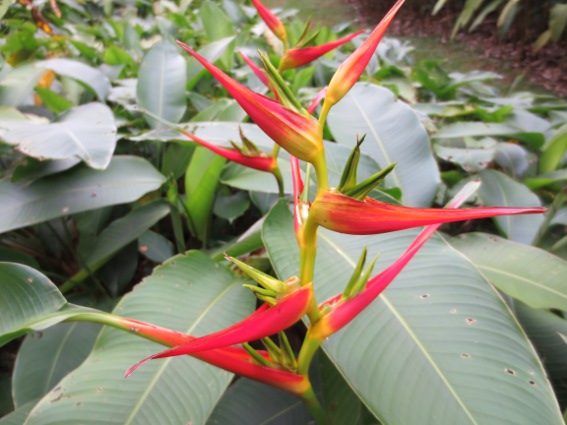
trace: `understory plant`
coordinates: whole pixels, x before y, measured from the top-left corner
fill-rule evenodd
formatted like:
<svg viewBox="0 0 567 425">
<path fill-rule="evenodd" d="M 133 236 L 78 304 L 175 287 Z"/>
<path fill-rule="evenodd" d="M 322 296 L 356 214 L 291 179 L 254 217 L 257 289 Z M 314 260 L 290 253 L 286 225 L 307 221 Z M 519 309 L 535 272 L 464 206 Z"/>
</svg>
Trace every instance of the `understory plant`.
<svg viewBox="0 0 567 425">
<path fill-rule="evenodd" d="M 442 224 L 457 235 L 475 219 L 497 218 L 478 225 L 529 244 L 552 243 L 560 253 L 565 235 L 551 232 L 566 195 L 553 184 L 564 181 L 565 128 L 555 124 L 543 152 L 539 188 L 546 188 L 551 203 L 545 219 L 528 220 L 546 212 L 538 198 L 503 192 L 503 206 L 490 206 L 502 187 L 515 187 L 500 171 L 484 169 L 479 152 L 458 153 L 451 121 L 455 116 L 480 117 L 487 135 L 513 135 L 540 149 L 535 131 L 492 125 L 510 115 L 511 109 L 485 106 L 492 101 L 478 84 L 487 78 L 447 76 L 432 62 L 416 65 L 410 74 L 386 52 L 383 67 L 365 83 L 358 82 L 373 65 L 380 42 L 405 0 L 399 0 L 362 42 L 358 31 L 335 39 L 311 31 L 310 24 L 289 26 L 258 0 L 251 0 L 260 20 L 250 32 L 264 34 L 266 45 L 222 31 L 223 11 L 213 3 L 204 2 L 201 22 L 214 43 L 200 48 L 185 24 L 183 1 L 168 20 L 155 20 L 163 38 L 150 48 L 139 67 L 126 51 L 110 44 L 104 57 L 111 80 L 96 80 L 93 67 L 61 57 L 18 65 L 17 56 L 9 56 L 14 68 L 0 91 L 5 107 L 0 136 L 33 163 L 19 165 L 0 189 L 0 198 L 24 203 L 23 213 L 3 211 L 5 222 L 6 240 L 13 261 L 0 263 L 0 345 L 35 330 L 23 344 L 14 367 L 14 408 L 0 423 L 277 423 L 360 424 L 563 423 L 559 404 L 539 358 L 516 316 L 535 314 L 519 300 L 543 309 L 546 321 L 565 320 L 549 309 L 564 309 L 567 290 L 558 284 L 565 261 L 537 248 L 481 233 L 451 237 L 436 232 Z M 61 376 L 51 367 L 44 392 L 31 390 L 31 369 L 40 367 L 42 337 L 52 347 L 73 353 Z M 402 80 L 411 75 L 422 99 L 435 99 L 439 109 L 416 105 L 422 115 L 395 99 L 391 91 L 375 84 L 380 79 L 401 96 L 408 91 Z M 527 268 L 540 261 L 552 277 L 544 283 L 526 272 L 523 288 L 501 278 L 516 267 Z M 99 30 L 121 33 L 133 57 L 142 46 L 135 29 L 112 22 Z M 352 41 L 356 45 L 328 69 L 303 68 Z M 245 215 L 241 206 L 257 222 L 228 241 L 219 236 Z M 51 234 L 56 254 L 68 271 L 40 253 L 41 235 Z M 502 148 L 509 161 L 492 159 L 485 162 L 517 170 L 521 155 Z M 421 118 L 437 135 L 435 148 L 445 168 L 440 175 Z M 31 76 L 37 90 L 32 100 L 20 97 L 18 82 Z M 34 115 L 32 105 L 68 111 L 54 120 Z M 473 127 L 461 140 L 465 147 L 482 145 L 478 129 Z M 235 53 L 231 43 L 240 37 L 242 66 L 231 76 Z M 96 55 L 88 44 L 75 40 L 69 44 L 82 55 Z M 398 141 L 400 136 L 418 141 L 408 147 L 381 140 L 384 134 Z M 70 107 L 68 93 L 98 101 Z M 251 10 L 233 6 L 234 22 L 245 21 Z M 125 277 L 132 252 L 146 257 Z M 458 103 L 461 85 L 478 104 Z M 440 131 L 424 114 L 448 120 Z M 215 105 L 210 99 L 227 91 L 232 96 Z M 120 211 L 110 206 L 135 201 L 137 206 Z M 177 46 L 191 58 L 188 64 L 170 40 L 178 35 Z M 540 108 L 564 112 L 564 105 L 550 103 Z M 317 74 L 324 87 L 305 87 Z M 254 210 L 240 189 L 246 189 L 255 200 Z M 188 113 L 185 102 L 187 95 L 196 109 Z M 42 273 L 35 257 L 53 271 Z M 132 290 L 127 282 L 144 277 Z M 86 353 L 77 352 L 84 336 Z M 64 43 L 54 38 L 37 44 Z M 445 208 L 431 208 L 433 198 Z M 192 122 L 178 124 L 189 113 Z M 466 202 L 485 205 L 460 208 Z"/>
</svg>

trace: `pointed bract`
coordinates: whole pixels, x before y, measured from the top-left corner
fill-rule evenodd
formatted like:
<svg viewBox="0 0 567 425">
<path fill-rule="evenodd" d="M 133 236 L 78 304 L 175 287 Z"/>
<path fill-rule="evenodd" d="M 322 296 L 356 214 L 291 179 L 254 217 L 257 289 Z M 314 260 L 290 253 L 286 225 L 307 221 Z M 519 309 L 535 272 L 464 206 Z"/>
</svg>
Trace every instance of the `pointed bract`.
<svg viewBox="0 0 567 425">
<path fill-rule="evenodd" d="M 240 54 L 244 61 L 246 62 L 253 72 L 260 80 L 266 87 L 270 87 L 269 80 L 267 76 L 265 71 L 258 66 L 255 62 L 242 51 L 239 51 Z"/>
<path fill-rule="evenodd" d="M 331 311 L 310 329 L 310 336 L 323 340 L 349 323 L 356 317 L 373 301 L 382 293 L 404 268 L 419 250 L 442 224 L 432 224 L 423 229 L 404 253 L 390 266 L 367 282 L 365 289 L 350 298 L 337 295 L 322 303 L 320 307 Z M 462 204 L 479 187 L 479 182 L 470 182 L 462 188 L 460 192 L 450 201 L 447 207 L 454 210 Z"/>
<path fill-rule="evenodd" d="M 195 339 L 153 355 L 142 360 L 128 370 L 127 376 L 148 360 L 183 355 L 205 352 L 232 345 L 260 339 L 279 332 L 295 324 L 307 311 L 310 306 L 313 294 L 312 285 L 305 285 L 294 292 L 280 299 L 278 303 L 273 306 L 263 305 L 247 318 L 224 330 Z"/>
<path fill-rule="evenodd" d="M 212 350 L 200 352 L 192 356 L 220 368 L 239 375 L 280 388 L 299 395 L 304 393 L 309 384 L 305 377 L 294 373 L 257 364 L 247 351 L 240 347 L 225 347 Z M 167 346 L 177 346 L 195 340 L 195 337 L 183 333 L 136 320 L 125 318 L 117 318 L 118 322 L 122 328 L 145 338 Z M 128 369 L 125 376 L 130 376 L 143 362 Z M 264 350 L 257 353 L 269 361 L 269 356 Z"/>
<path fill-rule="evenodd" d="M 277 163 L 276 158 L 264 156 L 247 156 L 235 150 L 221 147 L 206 141 L 193 134 L 183 130 L 178 130 L 183 134 L 200 145 L 229 160 L 249 168 L 267 172 L 273 172 L 277 167 Z"/>
<path fill-rule="evenodd" d="M 393 19 L 405 0 L 398 0 L 397 2 L 371 33 L 369 37 L 341 64 L 330 81 L 325 101 L 333 105 L 343 98 L 358 80 L 364 71 L 384 34 Z"/>
<path fill-rule="evenodd" d="M 320 90 L 307 108 L 307 110 L 311 115 L 316 110 L 321 101 L 325 96 L 328 87 L 324 87 L 321 91 Z"/>
<path fill-rule="evenodd" d="M 257 10 L 262 19 L 278 39 L 285 43 L 287 38 L 286 32 L 285 28 L 283 24 L 269 9 L 258 0 L 252 0 L 253 5 Z"/>
<path fill-rule="evenodd" d="M 285 70 L 299 67 L 307 64 L 315 60 L 338 47 L 350 41 L 362 33 L 364 31 L 359 31 L 354 33 L 353 33 L 332 42 L 316 46 L 309 47 L 288 49 L 283 56 L 279 68 L 281 70 Z"/>
<path fill-rule="evenodd" d="M 370 198 L 360 201 L 336 192 L 327 192 L 317 196 L 311 207 L 310 212 L 319 225 L 328 229 L 341 233 L 357 235 L 364 235 L 384 233 L 421 226 L 492 217 L 504 215 L 531 214 L 543 213 L 547 210 L 541 207 L 523 208 L 495 207 L 484 207 L 463 209 L 449 208 L 436 209 L 430 208 L 414 208 L 387 204 Z"/>
<path fill-rule="evenodd" d="M 178 41 L 179 45 L 202 64 L 225 88 L 234 98 L 260 128 L 279 145 L 293 155 L 303 160 L 311 162 L 322 154 L 323 144 L 317 121 L 312 116 L 306 116 L 286 108 L 272 99 L 254 92 L 231 78 L 219 69 L 207 61 L 187 45 Z"/>
</svg>

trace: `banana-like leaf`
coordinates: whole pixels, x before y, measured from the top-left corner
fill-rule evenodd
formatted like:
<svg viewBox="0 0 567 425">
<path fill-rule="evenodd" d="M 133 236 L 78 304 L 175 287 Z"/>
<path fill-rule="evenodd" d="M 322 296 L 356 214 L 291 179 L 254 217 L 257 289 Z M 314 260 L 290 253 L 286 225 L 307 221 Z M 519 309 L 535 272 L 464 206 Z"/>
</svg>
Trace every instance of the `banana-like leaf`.
<svg viewBox="0 0 567 425">
<path fill-rule="evenodd" d="M 137 101 L 140 107 L 167 121 L 177 123 L 182 117 L 186 109 L 185 87 L 187 83 L 186 59 L 180 54 L 174 45 L 164 40 L 155 44 L 146 54 L 140 67 L 137 85 Z M 152 128 L 163 128 L 163 123 L 146 115 L 146 119 Z"/>
<path fill-rule="evenodd" d="M 92 352 L 82 365 L 65 378 L 35 406 L 25 422 L 29 425 L 68 424 L 137 424 L 204 424 L 232 378 L 232 374 L 186 356 L 153 361 L 145 365 L 127 379 L 123 378 L 125 370 L 137 361 L 162 349 L 160 345 L 112 328 L 103 328 Z M 176 256 L 158 268 L 119 303 L 113 313 L 196 335 L 208 334 L 226 327 L 247 316 L 254 309 L 254 296 L 242 286 L 242 281 L 229 271 L 219 266 L 200 252 L 191 251 L 185 255 Z"/>
<path fill-rule="evenodd" d="M 457 249 L 467 256 L 493 285 L 503 292 L 534 308 L 553 308 L 561 310 L 567 310 L 567 288 L 565 284 L 565 276 L 567 276 L 567 262 L 541 249 L 511 241 L 492 235 L 481 233 L 470 233 L 454 238 L 449 238 L 449 242 Z"/>
<path fill-rule="evenodd" d="M 47 159 L 61 160 L 79 158 L 91 167 L 97 169 L 105 169 L 110 162 L 116 145 L 116 127 L 112 110 L 102 103 L 92 103 L 72 108 L 53 123 L 42 123 L 26 120 L 6 120 L 0 121 L 0 138 L 7 143 L 15 146 L 19 151 L 28 156 L 42 160 Z"/>
<path fill-rule="evenodd" d="M 66 172 L 35 181 L 29 185 L 16 184 L 5 181 L 0 183 L 0 233 L 46 221 L 58 217 L 102 207 L 135 201 L 145 194 L 160 187 L 166 179 L 144 158 L 129 156 L 115 156 L 105 171 L 99 171 L 83 167 L 78 167 Z"/>
<path fill-rule="evenodd" d="M 68 373 L 80 365 L 90 352 L 101 327 L 96 323 L 61 323 L 46 330 L 28 335 L 19 349 L 12 377 L 12 392 L 16 409 L 33 400 L 37 401 L 49 391 Z"/>
<path fill-rule="evenodd" d="M 472 264 L 445 242 L 434 239 L 429 241 L 388 289 L 349 325 L 326 341 L 323 347 L 340 372 L 376 417 L 388 425 L 487 424 L 506 424 L 529 423 L 562 424 L 561 413 L 539 359 L 503 301 Z M 412 230 L 360 238 L 320 230 L 314 283 L 319 302 L 343 290 L 365 244 L 371 256 L 380 253 L 377 269 L 384 269 L 407 248 L 417 232 Z M 263 235 L 271 260 L 281 279 L 297 274 L 296 246 L 291 215 L 285 205 L 279 203 L 265 220 Z"/>
<path fill-rule="evenodd" d="M 523 185 L 504 174 L 494 170 L 484 170 L 478 175 L 483 183 L 478 192 L 480 198 L 484 204 L 493 206 L 520 207 L 528 207 L 541 206 L 541 202 L 536 195 Z M 539 228 L 543 222 L 543 215 L 521 215 L 519 216 L 506 216 L 496 217 L 494 220 L 503 232 L 512 240 L 526 244 L 531 244 Z"/>
<path fill-rule="evenodd" d="M 403 203 L 412 206 L 426 206 L 430 204 L 436 192 L 440 179 L 438 168 L 434 158 L 427 132 L 420 122 L 417 114 L 406 104 L 397 100 L 391 91 L 373 84 L 358 83 L 329 113 L 328 125 L 337 143 L 351 147 L 355 145 L 358 136 L 367 135 L 361 150 L 377 162 L 383 168 L 394 162 L 398 163 L 394 171 L 389 174 L 385 181 L 391 186 L 402 188 Z"/>
</svg>

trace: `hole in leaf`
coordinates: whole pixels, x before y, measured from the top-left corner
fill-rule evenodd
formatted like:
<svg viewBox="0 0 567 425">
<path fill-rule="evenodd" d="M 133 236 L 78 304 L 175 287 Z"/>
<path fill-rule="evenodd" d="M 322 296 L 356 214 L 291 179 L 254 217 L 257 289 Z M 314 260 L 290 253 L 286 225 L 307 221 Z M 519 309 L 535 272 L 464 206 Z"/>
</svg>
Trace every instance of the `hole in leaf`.
<svg viewBox="0 0 567 425">
<path fill-rule="evenodd" d="M 471 357 L 471 355 L 467 353 L 462 353 L 461 356 L 461 358 L 466 359 L 470 359 Z"/>
<path fill-rule="evenodd" d="M 506 368 L 504 369 L 505 373 L 506 373 L 513 376 L 517 373 L 515 371 L 509 368 Z"/>
<path fill-rule="evenodd" d="M 471 325 L 475 323 L 476 323 L 476 319 L 472 318 L 467 318 L 466 321 L 467 325 Z"/>
</svg>

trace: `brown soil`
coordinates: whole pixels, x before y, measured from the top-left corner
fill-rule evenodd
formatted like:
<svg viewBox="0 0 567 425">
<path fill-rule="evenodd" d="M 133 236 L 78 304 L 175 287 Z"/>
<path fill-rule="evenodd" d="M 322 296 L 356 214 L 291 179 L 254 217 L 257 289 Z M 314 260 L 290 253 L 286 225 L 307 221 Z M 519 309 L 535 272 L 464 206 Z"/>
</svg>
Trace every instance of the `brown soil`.
<svg viewBox="0 0 567 425">
<path fill-rule="evenodd" d="M 484 69 L 488 68 L 498 72 L 494 65 L 495 60 L 501 61 L 510 70 L 509 74 L 514 75 L 524 74 L 526 79 L 542 87 L 551 93 L 561 97 L 567 97 L 567 40 L 566 33 L 557 44 L 549 44 L 537 52 L 532 49 L 533 42 L 541 32 L 539 29 L 535 30 L 524 31 L 517 28 L 509 31 L 505 40 L 499 40 L 496 30 L 495 18 L 487 17 L 484 23 L 471 33 L 462 31 L 456 36 L 455 40 L 473 55 L 477 55 L 482 59 L 488 59 L 480 68 Z M 438 38 L 439 43 L 444 44 L 451 43 L 450 36 L 459 10 L 442 10 L 439 14 L 433 17 L 428 10 L 407 7 L 403 11 L 403 16 L 399 15 L 393 22 L 388 34 L 397 36 L 428 37 Z M 386 2 L 367 0 L 344 0 L 356 10 L 360 20 L 371 27 L 377 23 L 387 10 Z"/>
</svg>

